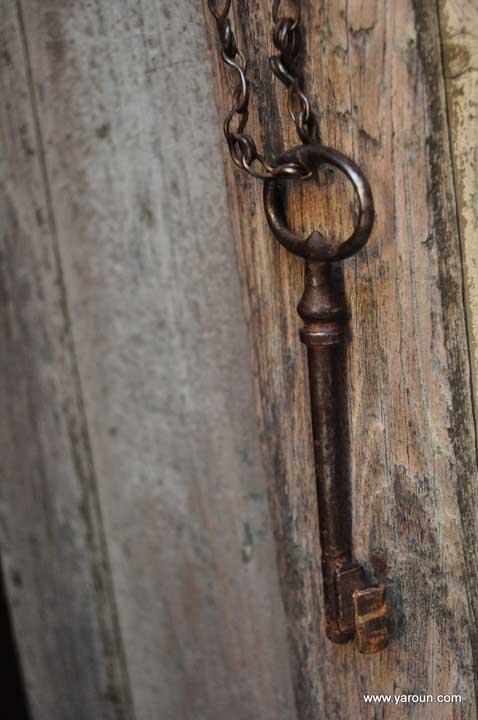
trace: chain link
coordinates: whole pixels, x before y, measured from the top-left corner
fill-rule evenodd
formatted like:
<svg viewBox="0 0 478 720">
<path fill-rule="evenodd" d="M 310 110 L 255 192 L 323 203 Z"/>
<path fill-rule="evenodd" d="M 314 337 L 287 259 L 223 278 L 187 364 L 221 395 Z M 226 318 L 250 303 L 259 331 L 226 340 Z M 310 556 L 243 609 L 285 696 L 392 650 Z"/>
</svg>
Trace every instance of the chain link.
<svg viewBox="0 0 478 720">
<path fill-rule="evenodd" d="M 249 82 L 247 78 L 247 60 L 238 48 L 230 17 L 232 0 L 208 0 L 208 7 L 215 20 L 221 45 L 221 55 L 223 62 L 235 72 L 237 80 L 233 94 L 233 105 L 224 122 L 224 132 L 232 159 L 236 165 L 254 177 L 263 180 L 275 177 L 291 177 L 307 179 L 312 175 L 311 171 L 300 163 L 271 164 L 259 153 L 252 137 L 245 132 L 249 114 Z M 294 17 L 283 14 L 281 10 L 282 0 L 273 0 L 272 8 L 273 28 L 273 42 L 278 54 L 269 58 L 270 66 L 274 74 L 288 89 L 288 112 L 296 127 L 297 134 L 303 144 L 321 143 L 316 115 L 311 111 L 309 100 L 301 88 L 301 79 L 297 72 L 297 66 L 302 47 L 300 20 L 300 0 L 296 0 L 296 12 Z"/>
</svg>

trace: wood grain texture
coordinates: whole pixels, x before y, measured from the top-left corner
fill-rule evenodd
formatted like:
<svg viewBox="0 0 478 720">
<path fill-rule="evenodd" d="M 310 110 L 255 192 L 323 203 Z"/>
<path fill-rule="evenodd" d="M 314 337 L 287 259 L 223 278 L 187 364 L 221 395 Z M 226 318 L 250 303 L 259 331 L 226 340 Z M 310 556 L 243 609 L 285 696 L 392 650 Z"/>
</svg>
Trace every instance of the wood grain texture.
<svg viewBox="0 0 478 720">
<path fill-rule="evenodd" d="M 163 3 L 151 0 L 92 2 L 26 0 L 8 3 L 8 21 L 2 25 L 2 144 L 7 182 L 2 216 L 5 272 L 2 288 L 2 448 L 6 478 L 2 508 L 2 546 L 10 598 L 34 720 L 121 718 L 148 720 L 292 719 L 296 718 L 286 637 L 247 360 L 247 338 L 228 220 L 211 73 L 201 7 L 186 0 Z M 94 523 L 104 525 L 101 544 L 93 535 Z M 108 593 L 102 591 L 103 574 L 108 576 Z"/>
<path fill-rule="evenodd" d="M 475 415 L 478 411 L 478 247 L 476 240 L 478 227 L 478 4 L 472 0 L 441 0 L 439 4 L 443 59 L 449 126 L 452 144 L 452 153 L 459 228 L 462 246 L 464 283 L 466 301 L 471 364 L 473 376 Z"/>
<path fill-rule="evenodd" d="M 269 473 L 270 501 L 278 549 L 283 596 L 288 619 L 298 713 L 301 720 L 316 718 L 475 718 L 478 669 L 477 618 L 477 470 L 468 345 L 463 297 L 463 271 L 451 159 L 438 7 L 433 1 L 382 3 L 373 0 L 303 3 L 307 36 L 306 89 L 320 111 L 323 142 L 351 155 L 361 164 L 372 184 L 377 212 L 375 227 L 367 248 L 342 267 L 350 319 L 347 384 L 348 422 L 355 556 L 372 571 L 370 559 L 375 556 L 375 576 L 387 583 L 392 619 L 392 643 L 384 653 L 374 657 L 361 657 L 351 645 L 341 648 L 326 641 L 321 606 L 319 552 L 304 354 L 298 338 L 299 321 L 295 307 L 302 293 L 302 262 L 283 251 L 269 233 L 262 209 L 262 186 L 234 169 L 226 152 L 225 166 L 249 331 L 262 442 Z M 261 140 L 268 157 L 297 143 L 287 119 L 284 90 L 270 75 L 267 58 L 271 51 L 269 3 L 247 0 L 236 4 L 235 19 L 239 43 L 248 58 L 255 106 L 250 123 L 252 135 Z M 318 224 L 331 233 L 345 232 L 351 199 L 342 184 L 329 177 L 326 188 L 291 192 L 291 220 L 297 227 Z M 461 705 L 365 704 L 361 695 L 365 693 L 461 693 Z M 216 86 L 220 117 L 230 108 L 230 80 L 217 59 Z M 213 52 L 218 56 L 213 24 L 208 21 Z"/>
<path fill-rule="evenodd" d="M 1 559 L 33 720 L 74 720 L 81 717 L 114 720 L 132 717 L 129 686 L 117 623 L 95 475 L 61 267 L 58 237 L 33 86 L 32 69 L 20 5 L 11 2 L 5 5 L 0 28 L 1 136 L 0 149 L 1 185 L 1 267 L 0 442 L 2 461 L 0 496 Z"/>
</svg>

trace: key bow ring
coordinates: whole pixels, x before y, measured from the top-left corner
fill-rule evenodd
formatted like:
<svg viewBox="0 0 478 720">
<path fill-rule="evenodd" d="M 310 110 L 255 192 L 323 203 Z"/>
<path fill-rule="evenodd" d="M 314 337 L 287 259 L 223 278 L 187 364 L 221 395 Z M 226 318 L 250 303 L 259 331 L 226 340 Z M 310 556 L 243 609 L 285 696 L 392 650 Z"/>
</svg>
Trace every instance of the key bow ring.
<svg viewBox="0 0 478 720">
<path fill-rule="evenodd" d="M 302 145 L 285 151 L 275 162 L 279 165 L 296 162 L 314 173 L 323 165 L 332 165 L 341 171 L 351 182 L 358 200 L 358 213 L 354 230 L 350 237 L 338 244 L 332 243 L 316 229 L 305 239 L 298 233 L 289 228 L 286 220 L 282 195 L 282 189 L 288 180 L 283 178 L 270 178 L 264 182 L 264 208 L 269 225 L 275 236 L 286 249 L 308 260 L 329 261 L 342 260 L 354 254 L 366 244 L 372 230 L 374 219 L 374 209 L 372 192 L 367 179 L 357 164 L 347 156 L 332 148 L 321 145 Z"/>
</svg>

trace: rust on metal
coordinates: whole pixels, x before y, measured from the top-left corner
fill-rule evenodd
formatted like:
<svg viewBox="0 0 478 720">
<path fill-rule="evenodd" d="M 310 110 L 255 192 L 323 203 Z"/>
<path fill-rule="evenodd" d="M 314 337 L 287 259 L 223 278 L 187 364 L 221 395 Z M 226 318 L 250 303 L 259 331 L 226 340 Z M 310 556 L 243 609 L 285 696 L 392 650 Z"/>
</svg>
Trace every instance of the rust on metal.
<svg viewBox="0 0 478 720">
<path fill-rule="evenodd" d="M 357 646 L 360 652 L 366 654 L 373 654 L 381 651 L 387 646 L 389 637 L 388 632 L 388 609 L 384 585 L 381 583 L 353 591 L 353 598 L 355 613 L 355 627 Z"/>
<path fill-rule="evenodd" d="M 346 337 L 345 310 L 332 276 L 332 263 L 350 257 L 368 242 L 374 219 L 373 199 L 369 184 L 359 167 L 349 158 L 336 150 L 321 144 L 317 118 L 304 91 L 299 66 L 304 47 L 301 26 L 301 1 L 295 0 L 295 14 L 285 13 L 286 2 L 273 0 L 272 9 L 274 54 L 269 59 L 272 72 L 288 89 L 288 111 L 303 145 L 290 149 L 271 162 L 259 153 L 255 141 L 246 131 L 249 114 L 250 84 L 247 75 L 247 61 L 238 46 L 232 23 L 232 0 L 208 0 L 208 7 L 216 23 L 223 61 L 232 71 L 236 79 L 231 108 L 225 119 L 223 128 L 233 162 L 254 177 L 264 181 L 264 204 L 267 220 L 276 237 L 284 247 L 306 260 L 304 293 L 297 310 L 304 322 L 300 339 L 307 346 L 311 411 L 313 431 L 327 636 L 336 643 L 343 643 L 356 635 L 359 651 L 369 653 L 383 649 L 388 642 L 387 611 L 384 585 L 368 586 L 363 568 L 352 561 L 352 545 L 347 522 L 347 487 L 344 464 L 343 419 L 339 390 L 343 382 L 342 354 L 339 349 Z M 304 181 L 314 178 L 320 165 L 331 164 L 344 173 L 353 185 L 358 202 L 358 215 L 352 235 L 340 243 L 332 242 L 316 229 L 305 239 L 288 227 L 282 195 L 284 183 L 293 179 Z"/>
<path fill-rule="evenodd" d="M 334 165 L 346 175 L 353 185 L 358 201 L 358 214 L 355 227 L 350 237 L 341 243 L 333 243 L 315 230 L 305 239 L 288 227 L 283 202 L 284 180 L 268 179 L 264 186 L 264 203 L 266 216 L 273 233 L 287 249 L 305 259 L 305 289 L 298 306 L 298 312 L 304 323 L 299 336 L 307 348 L 311 415 L 313 434 L 324 591 L 324 603 L 327 636 L 334 642 L 343 644 L 355 636 L 359 652 L 370 654 L 382 650 L 388 642 L 387 606 L 384 585 L 370 585 L 362 566 L 353 562 L 347 499 L 349 491 L 346 475 L 344 437 L 344 419 L 341 398 L 345 373 L 341 348 L 346 339 L 346 314 L 342 298 L 335 281 L 335 262 L 351 256 L 367 242 L 373 225 L 374 213 L 372 194 L 367 180 L 354 162 L 336 150 L 318 145 L 296 147 L 282 154 L 276 161 L 278 165 L 297 163 L 307 168 L 313 175 L 323 163 Z"/>
</svg>

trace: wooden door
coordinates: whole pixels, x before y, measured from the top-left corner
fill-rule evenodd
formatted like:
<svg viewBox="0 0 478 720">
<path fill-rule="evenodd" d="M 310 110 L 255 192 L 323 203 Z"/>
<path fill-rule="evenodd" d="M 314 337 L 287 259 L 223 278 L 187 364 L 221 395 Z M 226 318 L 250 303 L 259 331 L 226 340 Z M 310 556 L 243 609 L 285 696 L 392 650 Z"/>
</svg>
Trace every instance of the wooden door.
<svg viewBox="0 0 478 720">
<path fill-rule="evenodd" d="M 307 35 L 305 84 L 320 117 L 323 141 L 355 157 L 371 180 L 378 218 L 368 247 L 344 265 L 344 286 L 350 320 L 346 395 L 355 557 L 386 583 L 392 619 L 390 648 L 377 656 L 361 657 L 351 644 L 339 648 L 325 639 L 306 369 L 296 309 L 303 283 L 301 262 L 279 247 L 264 221 L 261 185 L 233 168 L 221 135 L 221 123 L 230 105 L 231 82 L 219 61 L 217 39 L 206 6 L 184 0 L 112 0 L 78 3 L 62 0 L 5 0 L 0 27 L 2 213 L 1 286 L 0 445 L 3 459 L 0 501 L 1 563 L 32 720 L 290 720 L 378 718 L 473 718 L 477 715 L 478 655 L 478 589 L 476 412 L 478 399 L 476 247 L 478 8 L 474 0 L 379 2 L 368 0 L 302 2 Z M 270 2 L 241 0 L 233 6 L 239 42 L 248 57 L 253 88 L 251 130 L 269 156 L 297 143 L 287 117 L 284 89 L 270 76 Z M 294 192 L 290 209 L 298 227 L 321 223 L 327 232 L 347 231 L 349 193 L 338 177 L 329 177 L 327 188 Z M 365 702 L 365 693 L 461 695 L 461 703 Z"/>
</svg>

